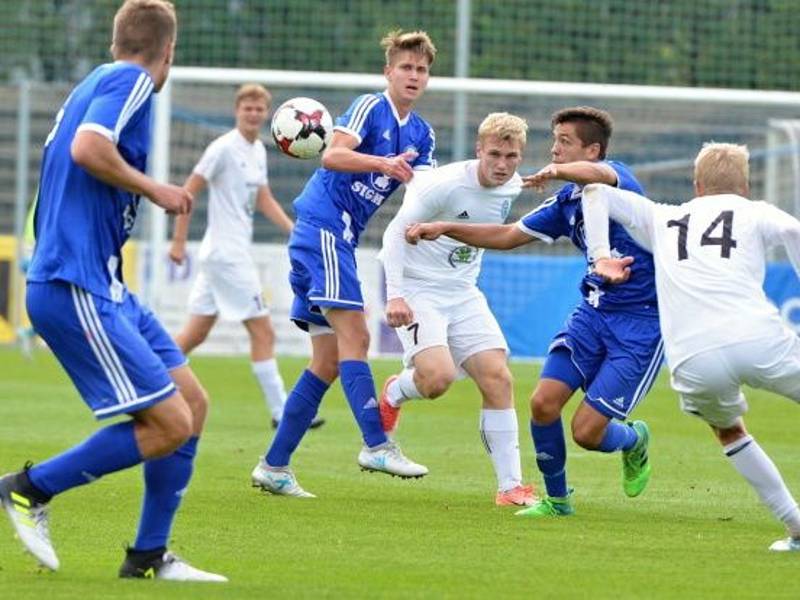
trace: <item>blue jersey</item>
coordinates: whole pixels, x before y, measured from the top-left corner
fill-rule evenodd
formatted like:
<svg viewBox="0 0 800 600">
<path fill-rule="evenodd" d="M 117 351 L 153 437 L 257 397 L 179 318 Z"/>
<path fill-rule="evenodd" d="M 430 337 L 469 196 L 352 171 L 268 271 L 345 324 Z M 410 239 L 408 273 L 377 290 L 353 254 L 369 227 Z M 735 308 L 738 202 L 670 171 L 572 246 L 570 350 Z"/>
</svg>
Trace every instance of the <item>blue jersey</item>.
<svg viewBox="0 0 800 600">
<path fill-rule="evenodd" d="M 294 203 L 297 218 L 328 230 L 354 245 L 372 215 L 401 183 L 380 173 L 348 173 L 318 168 Z M 376 156 L 391 157 L 410 151 L 417 152 L 417 157 L 410 163 L 414 169 L 430 168 L 436 165 L 433 156 L 435 141 L 433 128 L 413 111 L 401 120 L 386 92 L 360 96 L 354 101 L 345 114 L 338 118 L 335 129 L 350 134 L 358 140 L 357 152 Z"/>
<path fill-rule="evenodd" d="M 70 148 L 77 131 L 89 130 L 104 136 L 113 142 L 126 162 L 139 171 L 145 171 L 150 140 L 150 110 L 154 83 L 146 70 L 136 64 L 118 62 L 99 66 L 75 87 L 57 115 L 55 123 L 45 142 L 34 226 L 37 243 L 28 273 L 28 280 L 38 282 L 57 280 L 66 281 L 101 297 L 117 302 L 124 300 L 125 288 L 122 282 L 121 249 L 133 227 L 139 202 L 137 195 L 102 182 L 73 161 Z"/>
<path fill-rule="evenodd" d="M 581 291 L 585 301 L 593 307 L 608 310 L 622 310 L 647 315 L 657 315 L 654 262 L 651 254 L 635 243 L 622 226 L 615 222 L 610 221 L 609 239 L 613 257 L 634 256 L 634 262 L 631 266 L 631 277 L 627 282 L 617 285 L 608 285 L 588 268 L 581 284 Z M 576 247 L 586 255 L 583 215 L 581 206 L 582 188 L 578 184 L 570 183 L 560 189 L 555 195 L 527 214 L 518 223 L 519 228 L 533 236 L 551 242 L 562 236 L 568 236 Z M 618 188 L 644 195 L 644 190 L 626 165 L 616 161 L 606 161 L 608 165 L 616 171 Z"/>
</svg>

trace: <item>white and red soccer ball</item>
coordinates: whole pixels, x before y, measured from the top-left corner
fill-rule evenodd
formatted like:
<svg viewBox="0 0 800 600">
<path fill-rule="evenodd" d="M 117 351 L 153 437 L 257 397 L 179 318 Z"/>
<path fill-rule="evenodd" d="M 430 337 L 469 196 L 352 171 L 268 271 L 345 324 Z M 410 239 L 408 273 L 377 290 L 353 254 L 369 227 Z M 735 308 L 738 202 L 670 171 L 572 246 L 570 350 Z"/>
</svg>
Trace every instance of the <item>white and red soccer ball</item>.
<svg viewBox="0 0 800 600">
<path fill-rule="evenodd" d="M 275 111 L 271 123 L 271 132 L 274 140 L 281 151 L 287 155 L 295 158 L 306 159 L 314 158 L 320 155 L 330 142 L 333 134 L 333 121 L 325 106 L 313 99 L 304 97 L 298 97 L 286 101 Z"/>
</svg>

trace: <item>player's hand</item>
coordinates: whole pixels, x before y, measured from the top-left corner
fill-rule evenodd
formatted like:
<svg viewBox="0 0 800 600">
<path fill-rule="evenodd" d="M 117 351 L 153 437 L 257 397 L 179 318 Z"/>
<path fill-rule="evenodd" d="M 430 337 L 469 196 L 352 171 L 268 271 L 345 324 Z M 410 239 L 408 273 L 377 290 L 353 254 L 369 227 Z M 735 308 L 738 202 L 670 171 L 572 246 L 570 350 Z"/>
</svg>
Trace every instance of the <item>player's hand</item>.
<svg viewBox="0 0 800 600">
<path fill-rule="evenodd" d="M 193 203 L 193 195 L 183 187 L 170 184 L 159 184 L 151 197 L 154 203 L 163 208 L 169 214 L 177 215 L 188 214 L 191 212 Z"/>
<path fill-rule="evenodd" d="M 557 165 L 551 163 L 541 169 L 535 174 L 522 177 L 522 188 L 533 188 L 536 192 L 543 192 L 547 182 L 553 179 L 557 179 Z"/>
<path fill-rule="evenodd" d="M 411 324 L 414 319 L 413 311 L 408 305 L 402 297 L 396 297 L 388 300 L 386 305 L 385 312 L 386 319 L 389 326 L 395 328 Z"/>
<path fill-rule="evenodd" d="M 416 245 L 419 240 L 434 240 L 444 234 L 444 229 L 447 225 L 446 223 L 436 222 L 431 223 L 417 223 L 406 226 L 405 239 L 409 244 Z"/>
<path fill-rule="evenodd" d="M 186 257 L 186 253 L 185 242 L 176 240 L 172 242 L 169 252 L 169 258 L 174 264 L 178 265 L 182 265 Z"/>
<path fill-rule="evenodd" d="M 385 159 L 381 172 L 388 177 L 395 179 L 403 183 L 407 183 L 413 178 L 413 170 L 410 164 L 418 155 L 415 151 L 406 151 L 400 155 Z"/>
<path fill-rule="evenodd" d="M 593 272 L 603 278 L 607 283 L 614 284 L 623 283 L 629 279 L 631 271 L 630 266 L 634 261 L 633 257 L 628 256 L 621 258 L 604 258 L 596 260 L 593 267 Z"/>
</svg>

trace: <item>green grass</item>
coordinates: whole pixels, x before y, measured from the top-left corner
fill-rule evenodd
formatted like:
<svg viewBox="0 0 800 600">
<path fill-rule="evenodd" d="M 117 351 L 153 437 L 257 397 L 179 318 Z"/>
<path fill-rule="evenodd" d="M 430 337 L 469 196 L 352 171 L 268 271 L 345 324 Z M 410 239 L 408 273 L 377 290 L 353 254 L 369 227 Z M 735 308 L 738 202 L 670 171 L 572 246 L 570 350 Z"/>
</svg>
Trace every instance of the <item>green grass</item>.
<svg viewBox="0 0 800 600">
<path fill-rule="evenodd" d="M 460 382 L 442 399 L 405 407 L 399 438 L 409 456 L 431 468 L 429 477 L 411 482 L 359 471 L 355 460 L 360 447 L 357 430 L 337 383 L 321 409 L 329 424 L 308 434 L 292 462 L 302 485 L 320 497 L 312 501 L 265 496 L 249 486 L 249 472 L 273 435 L 246 359 L 196 358 L 191 363 L 212 397 L 212 408 L 192 484 L 174 528 L 172 548 L 198 566 L 226 574 L 232 582 L 222 586 L 117 580 L 124 542 L 133 540 L 141 493 L 140 470 L 116 474 L 57 498 L 52 505 L 51 530 L 63 566 L 58 573 L 39 573 L 30 557 L 22 553 L 7 521 L 0 522 L 0 596 L 4 598 L 100 598 L 423 597 L 441 597 L 730 598 L 794 597 L 799 556 L 769 554 L 767 546 L 784 533 L 726 460 L 704 424 L 680 413 L 664 373 L 637 414 L 651 424 L 653 479 L 643 497 L 628 500 L 621 490 L 619 457 L 588 453 L 570 443 L 568 469 L 577 509 L 575 517 L 541 522 L 513 517 L 513 510 L 493 506 L 494 476 L 477 434 L 479 398 L 471 382 Z M 97 426 L 51 355 L 40 351 L 31 363 L 8 349 L 0 351 L 0 472 L 19 468 L 26 459 L 41 460 L 81 440 Z M 790 486 L 800 492 L 795 428 L 796 408 L 786 400 L 753 391 L 748 426 L 782 470 Z M 514 364 L 524 473 L 539 484 L 527 427 L 527 399 L 539 370 L 531 364 Z M 287 382 L 294 382 L 304 362 L 287 358 L 280 363 Z M 378 382 L 399 366 L 396 361 L 374 361 Z"/>
</svg>

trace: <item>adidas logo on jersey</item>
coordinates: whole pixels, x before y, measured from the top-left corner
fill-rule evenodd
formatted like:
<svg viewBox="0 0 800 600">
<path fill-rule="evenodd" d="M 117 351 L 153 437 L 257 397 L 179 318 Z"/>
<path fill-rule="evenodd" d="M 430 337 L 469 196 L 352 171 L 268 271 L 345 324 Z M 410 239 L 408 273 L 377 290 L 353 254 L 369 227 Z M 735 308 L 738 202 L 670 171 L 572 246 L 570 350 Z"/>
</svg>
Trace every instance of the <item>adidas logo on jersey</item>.
<svg viewBox="0 0 800 600">
<path fill-rule="evenodd" d="M 391 139 L 391 133 L 388 129 L 383 132 L 382 136 L 385 140 L 390 141 Z"/>
<path fill-rule="evenodd" d="M 470 218 L 469 213 L 465 210 L 456 216 L 459 219 L 468 219 Z"/>
<path fill-rule="evenodd" d="M 363 405 L 362 410 L 378 408 L 378 404 L 376 398 L 372 397 Z"/>
</svg>

